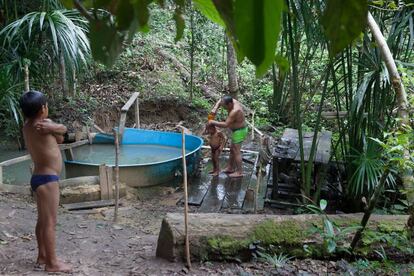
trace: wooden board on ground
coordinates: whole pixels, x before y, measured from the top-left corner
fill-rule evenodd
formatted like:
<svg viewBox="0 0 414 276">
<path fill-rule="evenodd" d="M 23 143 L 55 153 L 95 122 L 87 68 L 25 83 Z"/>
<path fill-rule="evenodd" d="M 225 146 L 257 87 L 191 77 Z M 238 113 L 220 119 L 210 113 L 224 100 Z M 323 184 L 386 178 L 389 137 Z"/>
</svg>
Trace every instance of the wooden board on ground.
<svg viewBox="0 0 414 276">
<path fill-rule="evenodd" d="M 225 181 L 229 178 L 225 175 L 222 174 L 218 177 L 213 177 L 210 183 L 210 186 L 200 207 L 198 211 L 206 213 L 219 212 L 221 208 L 224 197 L 224 187 Z"/>
<path fill-rule="evenodd" d="M 259 184 L 259 191 L 257 199 L 258 200 L 257 205 L 257 211 L 263 210 L 267 191 L 267 186 L 268 180 L 270 176 L 270 165 L 266 165 L 266 174 L 262 174 L 261 180 Z M 253 196 L 246 196 L 243 205 L 243 211 L 248 212 L 254 212 L 255 202 L 254 191 L 256 191 L 257 180 L 257 176 L 256 171 L 251 176 L 249 185 L 247 189 L 253 192 Z"/>
<path fill-rule="evenodd" d="M 207 192 L 211 185 L 210 184 L 213 177 L 207 173 L 212 170 L 212 163 L 210 159 L 204 166 L 203 170 L 201 173 L 200 177 L 190 179 L 188 190 L 188 205 L 200 206 Z M 220 164 L 221 168 L 224 167 L 227 161 L 227 158 L 220 158 Z"/>
<path fill-rule="evenodd" d="M 96 208 L 100 208 L 110 206 L 114 206 L 114 200 L 100 200 L 98 201 L 93 201 L 76 203 L 64 204 L 62 205 L 65 209 L 70 210 L 79 210 Z"/>
<path fill-rule="evenodd" d="M 113 183 L 113 167 L 106 166 L 106 174 L 107 180 L 106 182 L 108 186 L 107 188 L 108 192 L 108 199 L 112 199 L 114 198 L 113 191 L 114 186 Z"/>
<path fill-rule="evenodd" d="M 249 186 L 251 177 L 254 169 L 253 165 L 249 163 L 243 163 L 243 168 L 244 174 L 243 178 L 237 178 L 231 179 L 231 177 L 227 183 L 226 181 L 225 190 L 225 196 L 223 202 L 222 209 L 241 209 L 245 198 L 246 192 Z"/>
<path fill-rule="evenodd" d="M 104 200 L 108 200 L 113 198 L 113 168 L 103 164 L 99 166 L 99 173 L 101 192 L 101 199 Z"/>
</svg>

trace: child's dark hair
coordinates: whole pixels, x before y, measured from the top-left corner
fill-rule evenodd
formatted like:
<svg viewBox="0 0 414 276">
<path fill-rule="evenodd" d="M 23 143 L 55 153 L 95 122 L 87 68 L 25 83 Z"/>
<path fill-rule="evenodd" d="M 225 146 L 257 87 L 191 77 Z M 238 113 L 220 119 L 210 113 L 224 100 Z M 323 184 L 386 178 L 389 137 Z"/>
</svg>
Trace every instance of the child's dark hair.
<svg viewBox="0 0 414 276">
<path fill-rule="evenodd" d="M 225 105 L 229 105 L 229 104 L 233 103 L 233 98 L 231 96 L 227 95 L 223 97 L 222 100 Z"/>
<path fill-rule="evenodd" d="M 47 100 L 46 96 L 42 93 L 38 91 L 31 90 L 23 94 L 20 99 L 20 106 L 22 110 L 25 117 L 28 118 L 34 118 L 39 112 L 42 108 L 42 106 L 46 105 L 47 101 Z"/>
</svg>

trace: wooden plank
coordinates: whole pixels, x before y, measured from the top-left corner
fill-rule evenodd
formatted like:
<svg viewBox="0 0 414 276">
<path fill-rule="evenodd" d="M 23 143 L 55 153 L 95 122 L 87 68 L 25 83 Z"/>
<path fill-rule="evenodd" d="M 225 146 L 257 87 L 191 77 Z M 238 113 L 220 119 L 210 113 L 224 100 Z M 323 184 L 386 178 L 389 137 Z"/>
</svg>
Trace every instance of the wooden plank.
<svg viewBox="0 0 414 276">
<path fill-rule="evenodd" d="M 252 173 L 253 173 L 255 166 L 251 164 L 247 163 L 243 163 L 243 170 L 244 174 L 243 178 L 230 178 L 228 182 L 225 183 L 225 193 L 226 191 L 225 197 L 223 201 L 222 209 L 241 209 L 246 196 L 246 192 L 249 186 Z M 256 159 L 257 161 L 257 156 Z M 257 162 L 252 162 L 255 163 Z"/>
<path fill-rule="evenodd" d="M 125 127 L 126 118 L 126 114 L 127 113 L 123 112 L 121 114 L 119 126 L 119 135 L 122 137 Z"/>
<path fill-rule="evenodd" d="M 77 203 L 63 204 L 63 207 L 68 210 L 80 210 L 96 208 L 100 208 L 110 206 L 114 206 L 114 200 L 101 200 L 97 201 L 81 202 Z"/>
<path fill-rule="evenodd" d="M 242 177 L 244 178 L 228 178 L 228 181 L 226 181 L 225 186 L 225 196 L 223 200 L 222 209 L 238 209 L 242 208 L 244 199 L 245 198 L 246 190 L 248 187 L 250 180 L 251 179 L 247 176 Z"/>
<path fill-rule="evenodd" d="M 4 161 L 0 163 L 0 166 L 8 166 L 12 165 L 28 160 L 32 159 L 31 158 L 29 154 L 19 157 Z"/>
<path fill-rule="evenodd" d="M 208 213 L 215 212 L 219 212 L 221 208 L 223 200 L 225 195 L 224 190 L 224 185 L 227 178 L 227 176 L 224 176 L 224 178 L 216 177 L 212 178 L 210 187 L 206 194 L 204 199 L 198 211 L 201 212 Z"/>
<path fill-rule="evenodd" d="M 74 156 L 72 148 L 68 148 L 70 149 L 65 149 L 64 151 L 66 159 L 66 160 L 71 161 L 75 160 L 74 159 Z"/>
<path fill-rule="evenodd" d="M 63 150 L 76 147 L 90 143 L 89 142 L 86 138 L 85 140 L 81 140 L 76 142 L 65 144 L 60 144 L 59 146 L 60 150 Z"/>
<path fill-rule="evenodd" d="M 123 112 L 127 112 L 138 97 L 139 95 L 139 93 L 138 92 L 134 92 L 129 99 L 126 104 L 122 107 L 121 111 Z"/>
<path fill-rule="evenodd" d="M 188 194 L 188 204 L 193 205 L 199 206 L 201 205 L 204 198 L 205 198 L 206 194 L 210 187 L 213 176 L 209 175 L 208 172 L 213 169 L 212 168 L 212 163 L 211 158 L 205 165 L 202 172 L 200 177 L 198 178 L 193 178 L 190 182 Z M 220 157 L 220 167 L 223 168 L 227 161 L 227 158 L 222 157 L 221 159 Z"/>
<path fill-rule="evenodd" d="M 107 199 L 109 199 L 108 190 L 108 183 L 107 177 L 106 168 L 105 164 L 103 164 L 99 166 L 100 185 L 101 193 L 101 198 L 102 200 Z"/>
<path fill-rule="evenodd" d="M 198 178 L 196 178 L 190 179 L 190 181 L 188 193 L 188 203 L 189 205 L 200 206 L 209 188 L 209 181 L 204 180 L 203 182 L 202 177 Z"/>
<path fill-rule="evenodd" d="M 139 130 L 140 126 L 140 117 L 139 104 L 139 100 L 138 97 L 135 103 L 135 120 L 136 128 L 138 128 Z"/>
<path fill-rule="evenodd" d="M 106 180 L 107 185 L 108 195 L 108 199 L 112 199 L 114 198 L 113 193 L 113 168 L 109 166 L 108 166 L 105 167 L 106 173 L 107 182 Z"/>
<path fill-rule="evenodd" d="M 243 153 L 249 153 L 256 154 L 260 153 L 258 151 L 246 150 L 241 149 L 240 152 Z M 209 146 L 203 146 L 200 148 L 205 149 L 209 149 L 210 151 L 211 147 Z M 223 152 L 229 152 L 230 150 L 230 148 L 225 148 L 224 147 Z"/>
</svg>

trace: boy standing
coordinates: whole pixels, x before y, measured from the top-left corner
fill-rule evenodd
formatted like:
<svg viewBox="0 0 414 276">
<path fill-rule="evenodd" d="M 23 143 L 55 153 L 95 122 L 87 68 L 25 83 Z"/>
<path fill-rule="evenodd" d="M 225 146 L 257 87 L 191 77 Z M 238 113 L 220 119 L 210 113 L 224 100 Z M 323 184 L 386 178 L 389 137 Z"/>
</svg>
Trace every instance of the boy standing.
<svg viewBox="0 0 414 276">
<path fill-rule="evenodd" d="M 23 133 L 26 145 L 34 164 L 34 169 L 31 181 L 31 187 L 36 196 L 38 214 L 38 218 L 36 226 L 36 234 L 38 246 L 38 254 L 37 263 L 41 265 L 45 264 L 45 270 L 49 272 L 71 272 L 71 267 L 57 259 L 55 251 L 55 231 L 59 201 L 59 190 L 58 181 L 62 166 L 62 159 L 58 143 L 63 143 L 63 135 L 67 130 L 64 125 L 54 123 L 48 118 L 48 109 L 46 97 L 43 93 L 36 91 L 28 91 L 20 98 L 20 106 L 26 119 L 23 128 Z"/>
<path fill-rule="evenodd" d="M 213 166 L 213 170 L 214 171 L 208 172 L 214 176 L 218 176 L 220 172 L 219 165 L 219 158 L 220 154 L 222 151 L 226 142 L 226 139 L 223 133 L 217 130 L 215 126 L 211 125 L 207 125 L 206 128 L 206 133 L 210 135 L 209 138 L 209 144 L 211 148 L 212 160 Z"/>
</svg>

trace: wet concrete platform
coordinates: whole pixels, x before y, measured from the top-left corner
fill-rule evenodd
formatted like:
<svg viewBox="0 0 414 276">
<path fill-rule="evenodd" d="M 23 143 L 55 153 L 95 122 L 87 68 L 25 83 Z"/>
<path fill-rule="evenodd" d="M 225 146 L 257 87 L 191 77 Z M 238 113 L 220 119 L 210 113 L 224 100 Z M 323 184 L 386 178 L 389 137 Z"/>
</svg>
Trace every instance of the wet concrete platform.
<svg viewBox="0 0 414 276">
<path fill-rule="evenodd" d="M 188 195 L 188 204 L 199 207 L 198 212 L 212 213 L 216 212 L 235 213 L 249 213 L 254 211 L 254 197 L 251 193 L 256 190 L 257 178 L 254 164 L 257 158 L 257 154 L 245 153 L 243 156 L 243 166 L 244 176 L 241 178 L 231 178 L 226 174 L 221 172 L 219 176 L 214 177 L 208 173 L 212 168 L 212 163 L 210 158 L 207 163 L 203 164 L 200 176 L 189 180 Z M 268 175 L 260 181 L 257 211 L 262 210 L 264 205 L 264 199 L 266 195 Z M 225 169 L 228 159 L 228 153 L 223 153 L 220 158 L 220 169 Z M 245 195 L 249 192 L 249 196 Z"/>
</svg>

